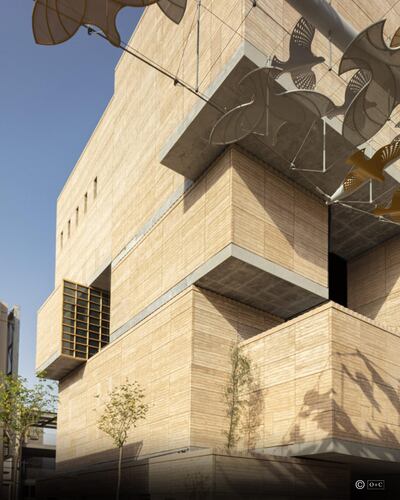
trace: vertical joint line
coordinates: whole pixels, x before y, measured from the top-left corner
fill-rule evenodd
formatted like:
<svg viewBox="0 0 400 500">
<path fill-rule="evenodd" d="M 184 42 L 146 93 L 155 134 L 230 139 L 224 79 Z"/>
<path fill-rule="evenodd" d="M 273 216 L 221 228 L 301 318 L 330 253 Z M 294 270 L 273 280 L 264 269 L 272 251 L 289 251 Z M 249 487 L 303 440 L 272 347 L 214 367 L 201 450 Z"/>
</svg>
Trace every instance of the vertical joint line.
<svg viewBox="0 0 400 500">
<path fill-rule="evenodd" d="M 267 91 L 266 98 L 267 96 L 266 103 L 266 136 L 269 137 L 269 116 L 270 98 L 269 85 L 267 85 L 267 88 L 266 93 Z"/>
<path fill-rule="evenodd" d="M 322 170 L 324 174 L 326 171 L 326 121 L 324 117 L 322 118 L 323 128 L 323 150 L 322 152 L 323 168 Z"/>
<path fill-rule="evenodd" d="M 330 30 L 329 31 L 329 39 L 328 37 L 329 43 L 329 60 L 328 71 L 331 71 L 332 69 L 332 34 Z"/>
<path fill-rule="evenodd" d="M 199 90 L 199 84 L 200 62 L 200 29 L 201 7 L 201 0 L 197 0 L 197 34 L 196 55 L 196 59 L 197 57 L 196 66 L 196 82 L 195 89 L 197 93 Z"/>
</svg>

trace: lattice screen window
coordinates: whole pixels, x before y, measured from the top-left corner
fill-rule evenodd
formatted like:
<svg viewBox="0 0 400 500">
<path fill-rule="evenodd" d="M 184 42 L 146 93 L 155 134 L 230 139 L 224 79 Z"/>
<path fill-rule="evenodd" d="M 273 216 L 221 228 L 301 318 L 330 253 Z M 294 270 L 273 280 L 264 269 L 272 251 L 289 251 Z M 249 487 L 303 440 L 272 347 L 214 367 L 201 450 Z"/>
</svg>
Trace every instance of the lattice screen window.
<svg viewBox="0 0 400 500">
<path fill-rule="evenodd" d="M 99 289 L 87 287 L 70 282 L 64 280 L 63 300 L 62 353 L 77 358 L 88 359 L 109 343 L 110 297 L 108 292 Z"/>
</svg>

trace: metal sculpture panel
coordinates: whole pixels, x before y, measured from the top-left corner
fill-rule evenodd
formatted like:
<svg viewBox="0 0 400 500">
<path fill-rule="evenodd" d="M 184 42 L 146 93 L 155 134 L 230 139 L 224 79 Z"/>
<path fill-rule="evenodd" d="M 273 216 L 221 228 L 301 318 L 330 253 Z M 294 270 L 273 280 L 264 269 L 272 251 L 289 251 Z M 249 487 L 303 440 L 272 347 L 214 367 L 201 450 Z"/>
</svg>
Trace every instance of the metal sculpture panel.
<svg viewBox="0 0 400 500">
<path fill-rule="evenodd" d="M 315 28 L 305 18 L 300 18 L 293 30 L 291 35 L 289 47 L 289 57 L 287 61 L 282 61 L 274 55 L 272 62 L 272 66 L 279 68 L 284 73 L 290 73 L 294 84 L 298 89 L 315 89 L 316 81 L 315 73 L 312 71 L 312 67 L 325 61 L 324 57 L 315 56 L 312 52 L 311 47 L 315 32 Z"/>
<path fill-rule="evenodd" d="M 387 46 L 383 34 L 384 20 L 370 26 L 359 34 L 346 50 L 343 55 L 339 69 L 339 74 L 356 69 L 368 70 L 371 74 L 370 81 L 356 97 L 345 116 L 343 126 L 343 136 L 355 145 L 361 144 L 367 141 L 379 131 L 389 118 L 393 110 L 400 100 L 400 48 L 391 48 Z M 392 41 L 393 47 L 397 47 L 397 42 L 394 37 Z"/>
<path fill-rule="evenodd" d="M 371 212 L 376 216 L 385 218 L 388 217 L 396 222 L 400 222 L 400 189 L 397 189 L 394 193 L 390 205 L 387 207 L 378 207 Z"/>
<path fill-rule="evenodd" d="M 82 25 L 92 25 L 99 28 L 113 45 L 120 46 L 121 40 L 116 25 L 116 18 L 120 10 L 125 7 L 144 7 L 157 3 L 163 12 L 173 21 L 178 24 L 181 20 L 185 12 L 187 0 L 35 0 L 32 20 L 33 32 L 36 43 L 43 45 L 53 45 L 62 43 L 70 39 Z"/>
<path fill-rule="evenodd" d="M 271 144 L 276 144 L 278 134 L 283 125 L 288 122 L 302 123 L 305 119 L 305 110 L 285 95 L 280 94 L 281 88 L 275 80 L 277 68 L 272 67 L 256 68 L 249 73 L 238 83 L 243 94 L 245 102 L 226 112 L 216 123 L 212 129 L 209 139 L 210 144 L 225 145 L 237 142 L 252 134 L 266 137 Z"/>
<path fill-rule="evenodd" d="M 331 196 L 330 201 L 332 203 L 339 201 L 348 196 L 356 191 L 367 182 L 374 180 L 381 182 L 384 180 L 384 169 L 395 161 L 400 158 L 400 136 L 396 136 L 391 143 L 382 147 L 370 158 L 366 157 L 363 150 L 358 151 L 348 158 L 347 163 L 353 165 L 352 169 L 347 175 L 340 186 L 335 193 Z"/>
</svg>

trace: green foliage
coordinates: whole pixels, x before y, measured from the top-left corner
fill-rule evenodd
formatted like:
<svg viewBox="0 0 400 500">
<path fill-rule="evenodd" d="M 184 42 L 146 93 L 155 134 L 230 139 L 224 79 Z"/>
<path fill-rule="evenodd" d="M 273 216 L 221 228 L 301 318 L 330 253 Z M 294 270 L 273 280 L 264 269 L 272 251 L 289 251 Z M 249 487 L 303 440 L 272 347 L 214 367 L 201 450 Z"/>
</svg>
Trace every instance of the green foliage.
<svg viewBox="0 0 400 500">
<path fill-rule="evenodd" d="M 239 346 L 235 345 L 232 349 L 231 354 L 231 364 L 232 368 L 226 389 L 224 395 L 227 408 L 226 412 L 229 420 L 228 430 L 224 432 L 227 440 L 226 447 L 228 451 L 232 449 L 239 440 L 239 432 L 238 434 L 240 420 L 243 408 L 248 401 L 244 397 L 245 392 L 251 386 L 253 378 L 252 373 L 251 362 L 242 352 Z"/>
<path fill-rule="evenodd" d="M 22 446 L 41 418 L 44 414 L 55 411 L 57 398 L 54 393 L 54 386 L 49 382 L 44 379 L 44 374 L 41 374 L 37 383 L 31 388 L 28 387 L 26 379 L 19 376 L 6 375 L 0 371 L 0 426 L 3 430 L 5 434 L 10 447 L 10 452 L 13 458 L 12 462 L 11 489 L 10 494 L 12 498 L 19 499 L 20 470 Z"/>
<path fill-rule="evenodd" d="M 143 390 L 137 382 L 131 383 L 127 382 L 115 388 L 110 392 L 108 401 L 105 406 L 104 410 L 98 421 L 98 427 L 112 438 L 116 447 L 122 448 L 126 442 L 130 429 L 136 427 L 138 420 L 145 419 L 148 409 L 148 405 L 143 402 L 145 395 Z"/>
<path fill-rule="evenodd" d="M 248 451 L 255 448 L 257 437 L 257 433 L 259 428 L 262 424 L 264 409 L 264 404 L 263 393 L 257 381 L 252 380 L 249 384 L 247 396 L 245 402 L 245 406 L 243 409 L 243 414 L 241 430 L 247 446 Z"/>
<path fill-rule="evenodd" d="M 26 379 L 19 376 L 6 375 L 0 371 L 0 423 L 11 443 L 22 444 L 29 432 L 29 430 L 37 424 L 43 414 L 55 411 L 56 401 L 52 385 L 40 375 L 39 380 L 32 388 L 28 388 Z"/>
</svg>

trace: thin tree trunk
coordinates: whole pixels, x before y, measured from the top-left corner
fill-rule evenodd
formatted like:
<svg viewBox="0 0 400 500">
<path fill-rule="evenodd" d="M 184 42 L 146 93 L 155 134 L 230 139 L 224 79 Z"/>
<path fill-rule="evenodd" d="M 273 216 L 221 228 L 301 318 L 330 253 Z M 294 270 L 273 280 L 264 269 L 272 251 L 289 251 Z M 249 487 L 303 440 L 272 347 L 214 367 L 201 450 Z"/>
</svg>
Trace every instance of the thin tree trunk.
<svg viewBox="0 0 400 500">
<path fill-rule="evenodd" d="M 11 474 L 9 490 L 9 494 L 8 496 L 9 500 L 14 500 L 15 496 L 14 497 L 15 488 L 16 468 L 16 458 L 14 454 L 13 454 L 11 458 L 12 462 L 11 463 Z"/>
<path fill-rule="evenodd" d="M 16 443 L 13 449 L 13 453 L 11 458 L 12 462 L 11 471 L 10 491 L 9 498 L 12 500 L 16 500 L 17 498 L 17 475 L 18 461 L 19 451 L 17 446 Z"/>
<path fill-rule="evenodd" d="M 122 446 L 119 448 L 119 452 L 118 471 L 117 487 L 116 496 L 116 500 L 119 500 L 120 496 L 121 475 L 122 463 L 123 448 Z"/>
<path fill-rule="evenodd" d="M 16 476 L 15 495 L 15 499 L 18 500 L 20 499 L 20 492 L 21 476 L 21 472 L 22 452 L 22 445 L 21 442 L 18 446 L 16 456 L 17 456 L 16 471 Z"/>
</svg>

